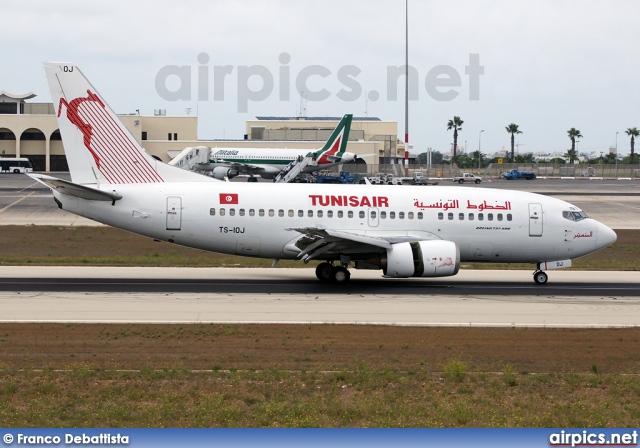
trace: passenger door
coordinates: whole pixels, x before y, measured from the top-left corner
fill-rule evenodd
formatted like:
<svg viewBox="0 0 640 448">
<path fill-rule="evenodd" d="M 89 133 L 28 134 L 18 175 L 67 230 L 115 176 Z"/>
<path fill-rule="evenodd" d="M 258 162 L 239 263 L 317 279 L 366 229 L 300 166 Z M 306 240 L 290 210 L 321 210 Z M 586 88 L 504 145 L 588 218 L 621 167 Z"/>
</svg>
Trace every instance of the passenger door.
<svg viewBox="0 0 640 448">
<path fill-rule="evenodd" d="M 529 206 L 529 235 L 532 237 L 539 237 L 543 235 L 543 215 L 542 204 L 530 203 Z"/>
</svg>

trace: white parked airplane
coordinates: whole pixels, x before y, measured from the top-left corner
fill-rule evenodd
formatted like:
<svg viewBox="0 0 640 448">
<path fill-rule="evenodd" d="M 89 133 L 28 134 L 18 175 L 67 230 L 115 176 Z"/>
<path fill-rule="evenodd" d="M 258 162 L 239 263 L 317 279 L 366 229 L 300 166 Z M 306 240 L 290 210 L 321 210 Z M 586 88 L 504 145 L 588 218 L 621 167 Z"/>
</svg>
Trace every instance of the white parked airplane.
<svg viewBox="0 0 640 448">
<path fill-rule="evenodd" d="M 616 234 L 608 227 L 590 218 L 576 206 L 557 199 L 524 192 L 451 186 L 430 188 L 359 185 L 300 184 L 295 186 L 279 184 L 225 183 L 156 161 L 143 150 L 77 67 L 69 63 L 46 63 L 45 67 L 55 106 L 72 179 L 71 182 L 43 175 L 30 175 L 53 189 L 54 200 L 62 209 L 116 227 L 164 241 L 216 252 L 274 259 L 322 260 L 316 270 L 317 277 L 324 282 L 343 283 L 350 279 L 350 269 L 381 269 L 386 277 L 440 277 L 456 275 L 461 262 L 470 261 L 537 264 L 534 281 L 546 284 L 548 277 L 544 270 L 570 266 L 572 259 L 608 246 L 616 240 Z"/>
<path fill-rule="evenodd" d="M 349 114 L 343 117 L 323 147 L 317 150 L 285 148 L 211 148 L 209 164 L 205 166 L 198 164 L 198 169 L 211 170 L 213 177 L 217 179 L 232 178 L 239 174 L 259 175 L 267 179 L 273 179 L 285 169 L 292 162 L 308 157 L 312 157 L 312 162 L 301 171 L 309 173 L 348 162 L 356 161 L 356 154 L 346 151 L 347 143 L 353 115 Z"/>
</svg>

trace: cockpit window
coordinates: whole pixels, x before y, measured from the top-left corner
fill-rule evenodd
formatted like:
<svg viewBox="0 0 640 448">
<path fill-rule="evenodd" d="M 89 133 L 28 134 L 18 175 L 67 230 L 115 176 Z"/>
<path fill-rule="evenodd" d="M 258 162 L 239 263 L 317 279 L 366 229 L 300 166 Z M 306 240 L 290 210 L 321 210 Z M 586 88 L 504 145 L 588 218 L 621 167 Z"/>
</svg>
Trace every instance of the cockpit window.
<svg viewBox="0 0 640 448">
<path fill-rule="evenodd" d="M 563 217 L 566 219 L 573 221 L 579 221 L 588 218 L 588 217 L 585 212 L 579 211 L 581 212 L 573 211 L 563 211 Z"/>
</svg>

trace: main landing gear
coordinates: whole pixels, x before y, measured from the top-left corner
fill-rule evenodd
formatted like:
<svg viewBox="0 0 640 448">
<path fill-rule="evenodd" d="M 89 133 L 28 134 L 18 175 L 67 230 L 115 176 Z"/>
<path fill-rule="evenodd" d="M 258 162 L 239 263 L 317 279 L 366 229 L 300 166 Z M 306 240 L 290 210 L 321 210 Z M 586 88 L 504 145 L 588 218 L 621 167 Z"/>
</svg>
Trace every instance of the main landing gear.
<svg viewBox="0 0 640 448">
<path fill-rule="evenodd" d="M 537 284 L 546 284 L 548 280 L 548 276 L 545 272 L 540 270 L 536 270 L 533 275 L 534 282 Z"/>
<path fill-rule="evenodd" d="M 318 265 L 316 269 L 316 275 L 319 280 L 324 283 L 344 284 L 348 282 L 350 278 L 350 273 L 346 267 L 342 266 L 335 266 L 328 262 L 323 262 Z"/>
</svg>

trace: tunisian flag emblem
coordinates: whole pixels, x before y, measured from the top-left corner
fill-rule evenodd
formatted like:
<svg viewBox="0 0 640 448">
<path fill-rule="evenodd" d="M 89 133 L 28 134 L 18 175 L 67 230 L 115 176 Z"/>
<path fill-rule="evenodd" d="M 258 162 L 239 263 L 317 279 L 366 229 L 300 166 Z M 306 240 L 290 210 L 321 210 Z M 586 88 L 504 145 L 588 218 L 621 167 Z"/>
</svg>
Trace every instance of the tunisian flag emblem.
<svg viewBox="0 0 640 448">
<path fill-rule="evenodd" d="M 238 204 L 238 194 L 236 193 L 220 193 L 219 196 L 220 204 Z"/>
</svg>

